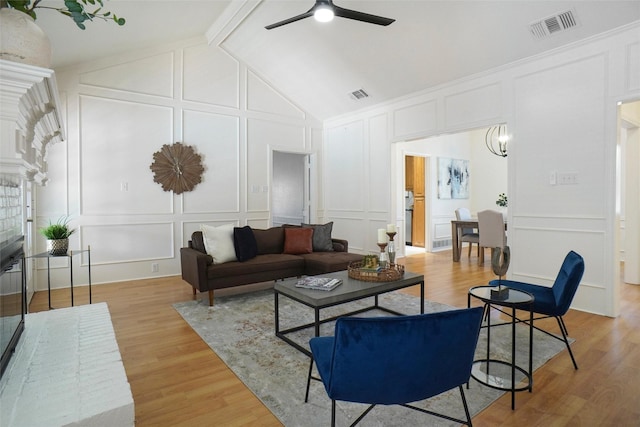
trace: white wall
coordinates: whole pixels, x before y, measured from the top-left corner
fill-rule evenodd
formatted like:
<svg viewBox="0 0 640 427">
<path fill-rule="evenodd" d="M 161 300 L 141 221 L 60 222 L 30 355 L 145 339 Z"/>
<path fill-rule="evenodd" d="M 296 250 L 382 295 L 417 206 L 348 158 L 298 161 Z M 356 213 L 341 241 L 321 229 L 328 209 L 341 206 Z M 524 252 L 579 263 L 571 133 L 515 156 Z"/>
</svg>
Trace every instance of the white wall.
<svg viewBox="0 0 640 427">
<path fill-rule="evenodd" d="M 229 223 L 266 228 L 270 223 L 271 158 L 273 150 L 312 153 L 320 152 L 322 132 L 320 124 L 227 54 L 198 38 L 56 71 L 69 135 L 65 143 L 52 146 L 49 155 L 49 186 L 38 188 L 38 226 L 68 214 L 78 231 L 72 238 L 71 249 L 91 247 L 92 277 L 95 283 L 180 274 L 179 248 L 184 246 L 201 223 L 218 225 Z M 205 169 L 202 182 L 191 192 L 176 195 L 165 191 L 154 181 L 150 167 L 153 153 L 174 141 L 190 145 L 202 156 Z M 52 287 L 69 286 L 67 259 L 52 260 Z M 86 283 L 87 258 L 83 256 L 82 265 L 74 258 L 75 285 Z M 39 289 L 46 289 L 46 264 L 39 264 Z M 158 264 L 159 272 L 152 272 L 152 264 Z M 41 251 L 45 248 L 45 240 L 40 240 Z"/>
<path fill-rule="evenodd" d="M 327 216 L 335 221 L 334 228 L 345 230 L 344 237 L 367 248 L 374 230 L 401 212 L 396 194 L 403 190 L 397 179 L 398 159 L 391 147 L 394 142 L 422 138 L 507 122 L 513 138 L 508 155 L 509 237 L 512 254 L 509 278 L 551 285 L 563 258 L 572 248 L 585 257 L 586 271 L 574 303 L 574 308 L 615 316 L 618 310 L 615 293 L 619 275 L 615 242 L 616 104 L 618 100 L 637 98 L 640 94 L 640 22 L 604 35 L 470 78 L 454 82 L 346 116 L 325 121 L 325 136 Z M 577 174 L 577 183 L 573 185 L 551 185 L 551 172 Z M 346 189 L 340 180 L 327 178 L 357 165 Z M 345 190 L 359 193 L 347 205 L 340 205 L 334 195 Z M 375 151 L 383 154 L 373 158 L 369 154 Z M 390 186 L 378 184 L 389 181 Z"/>
</svg>

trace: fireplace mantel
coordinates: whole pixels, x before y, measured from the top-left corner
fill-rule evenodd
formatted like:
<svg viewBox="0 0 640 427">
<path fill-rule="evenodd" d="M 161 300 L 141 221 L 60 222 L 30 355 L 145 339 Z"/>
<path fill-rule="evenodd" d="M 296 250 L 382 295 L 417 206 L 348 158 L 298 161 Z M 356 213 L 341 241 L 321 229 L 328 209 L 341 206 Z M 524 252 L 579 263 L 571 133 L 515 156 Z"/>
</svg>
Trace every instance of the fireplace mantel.
<svg viewBox="0 0 640 427">
<path fill-rule="evenodd" d="M 43 185 L 47 183 L 47 149 L 50 144 L 64 141 L 65 133 L 60 108 L 60 104 L 54 70 L 42 68 L 0 59 L 0 114 L 2 143 L 0 147 L 0 170 L 4 173 L 19 174 L 27 180 Z"/>
</svg>

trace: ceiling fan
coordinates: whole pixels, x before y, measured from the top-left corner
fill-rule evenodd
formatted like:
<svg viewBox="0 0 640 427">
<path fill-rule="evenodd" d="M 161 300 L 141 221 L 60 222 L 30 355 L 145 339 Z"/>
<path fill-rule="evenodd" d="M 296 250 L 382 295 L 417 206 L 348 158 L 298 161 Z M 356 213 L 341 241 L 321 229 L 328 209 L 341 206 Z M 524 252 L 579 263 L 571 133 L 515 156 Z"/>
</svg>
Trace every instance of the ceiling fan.
<svg viewBox="0 0 640 427">
<path fill-rule="evenodd" d="M 316 0 L 315 5 L 307 12 L 279 22 L 264 27 L 269 30 L 312 16 L 319 22 L 327 22 L 332 20 L 334 16 L 385 26 L 392 23 L 396 20 L 353 10 L 342 8 L 333 4 L 333 0 Z"/>
</svg>

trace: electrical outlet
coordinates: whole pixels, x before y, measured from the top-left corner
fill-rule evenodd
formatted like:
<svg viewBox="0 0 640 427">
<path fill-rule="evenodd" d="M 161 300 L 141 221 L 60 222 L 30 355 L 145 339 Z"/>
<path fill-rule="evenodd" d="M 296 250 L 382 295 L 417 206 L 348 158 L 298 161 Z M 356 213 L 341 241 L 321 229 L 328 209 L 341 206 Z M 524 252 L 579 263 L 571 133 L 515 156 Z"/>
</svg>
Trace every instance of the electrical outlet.
<svg viewBox="0 0 640 427">
<path fill-rule="evenodd" d="M 157 263 L 152 263 L 151 266 L 151 271 L 155 273 L 159 272 L 159 264 Z"/>
<path fill-rule="evenodd" d="M 558 184 L 563 185 L 576 185 L 578 182 L 578 174 L 574 172 L 568 172 L 564 173 L 558 173 L 557 177 L 558 179 Z"/>
</svg>

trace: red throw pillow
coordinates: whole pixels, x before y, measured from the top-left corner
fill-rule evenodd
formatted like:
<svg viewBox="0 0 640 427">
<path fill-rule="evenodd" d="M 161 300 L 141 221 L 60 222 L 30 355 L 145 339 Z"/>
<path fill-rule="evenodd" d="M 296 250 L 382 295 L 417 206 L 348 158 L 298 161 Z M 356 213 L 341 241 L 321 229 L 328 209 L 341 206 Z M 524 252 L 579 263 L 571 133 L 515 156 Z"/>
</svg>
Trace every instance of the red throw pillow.
<svg viewBox="0 0 640 427">
<path fill-rule="evenodd" d="M 313 228 L 292 228 L 286 227 L 284 230 L 284 254 L 301 254 L 312 253 L 312 242 Z"/>
</svg>

